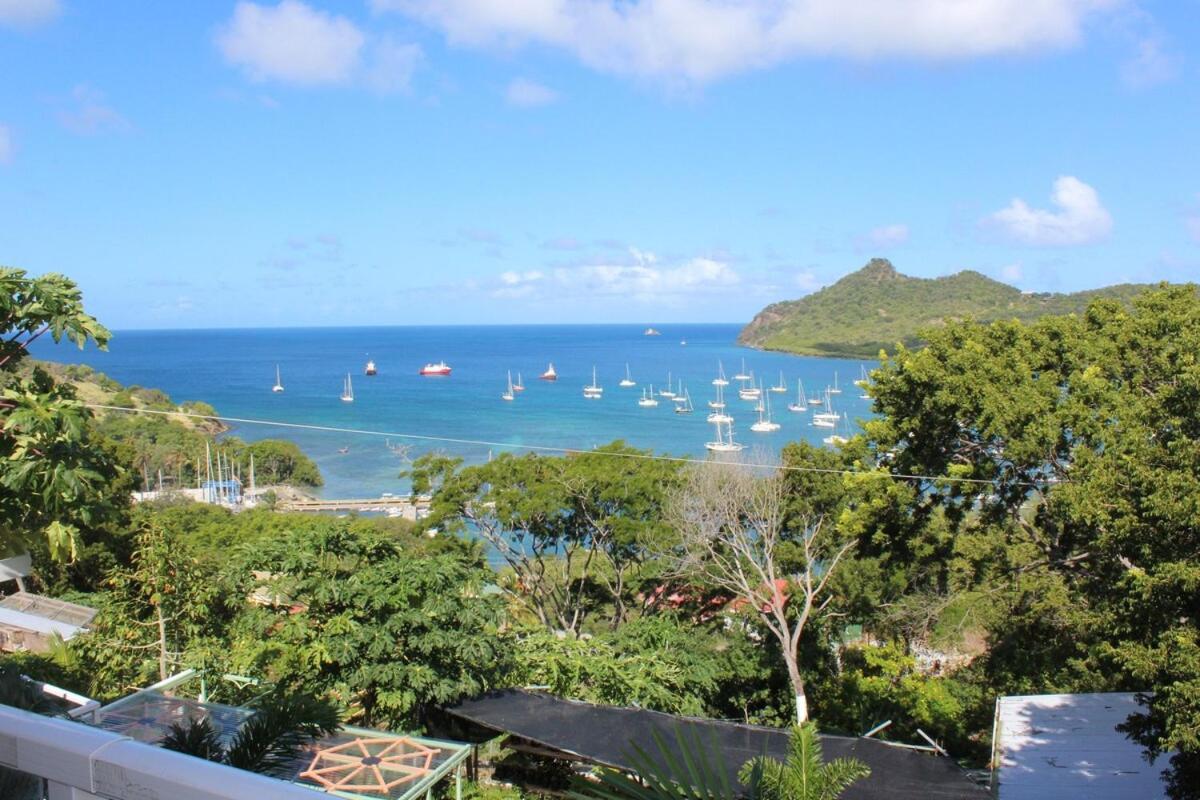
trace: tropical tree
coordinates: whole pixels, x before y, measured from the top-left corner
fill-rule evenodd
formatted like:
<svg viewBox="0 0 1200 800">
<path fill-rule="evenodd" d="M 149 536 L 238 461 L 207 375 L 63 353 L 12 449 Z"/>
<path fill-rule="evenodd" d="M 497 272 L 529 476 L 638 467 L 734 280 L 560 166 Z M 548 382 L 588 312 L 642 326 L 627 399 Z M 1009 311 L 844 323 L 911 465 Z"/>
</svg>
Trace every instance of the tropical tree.
<svg viewBox="0 0 1200 800">
<path fill-rule="evenodd" d="M 1127 730 L 1154 756 L 1174 749 L 1172 791 L 1177 798 L 1196 797 L 1200 764 L 1200 697 L 1194 674 L 1200 655 L 1200 527 L 1196 523 L 1200 499 L 1200 291 L 1191 284 L 1149 291 L 1126 306 L 1113 301 L 1095 301 L 1083 315 L 1045 319 L 1033 325 L 960 323 L 927 332 L 928 346 L 918 352 L 901 348 L 874 373 L 872 391 L 879 416 L 866 424 L 867 436 L 884 469 L 897 474 L 948 476 L 915 484 L 913 513 L 941 517 L 956 537 L 955 548 L 977 547 L 962 564 L 988 580 L 989 648 L 979 667 L 996 692 L 1143 690 L 1147 711 L 1131 719 Z M 972 535 L 971 530 L 987 531 L 989 540 Z"/>
<path fill-rule="evenodd" d="M 90 428 L 91 413 L 77 401 L 69 387 L 56 383 L 44 369 L 23 369 L 31 343 L 48 334 L 56 342 L 66 339 L 82 347 L 90 341 L 103 349 L 111 334 L 84 310 L 80 291 L 65 275 L 49 274 L 32 279 L 23 270 L 0 266 L 0 488 L 0 542 L 10 547 L 29 543 L 31 535 L 44 537 L 54 558 L 72 558 L 77 550 L 80 531 L 101 525 L 117 517 L 127 503 L 128 488 L 120 479 L 123 471 L 111 448 L 96 438 Z"/>
<path fill-rule="evenodd" d="M 761 799 L 766 800 L 836 800 L 851 784 L 870 775 L 870 769 L 857 759 L 839 759 L 826 763 L 823 758 L 821 742 L 815 724 L 809 722 L 793 728 L 789 737 L 787 758 L 782 762 L 766 756 L 758 757 L 743 765 L 740 776 L 744 782 L 756 776 Z"/>
<path fill-rule="evenodd" d="M 423 553 L 385 532 L 368 530 L 340 521 L 338 525 L 302 529 L 246 546 L 230 569 L 240 576 L 243 595 L 261 585 L 273 599 L 271 605 L 248 610 L 241 615 L 231 636 L 230 659 L 239 673 L 263 675 L 274 682 L 333 699 L 348 709 L 353 721 L 404 729 L 420 723 L 427 707 L 454 702 L 490 688 L 506 670 L 510 651 L 499 628 L 504 621 L 501 599 L 484 590 L 493 577 L 478 559 L 459 552 Z"/>
<path fill-rule="evenodd" d="M 797 722 L 808 720 L 808 703 L 801 666 L 801 642 L 810 623 L 827 612 L 834 596 L 829 590 L 830 581 L 855 545 L 855 540 L 838 541 L 823 520 L 809 518 L 789 522 L 786 483 L 776 470 L 762 477 L 742 466 L 712 462 L 692 469 L 672 500 L 671 516 L 679 535 L 665 557 L 673 561 L 672 570 L 675 575 L 715 587 L 748 614 L 753 614 L 778 642 L 794 694 Z"/>
<path fill-rule="evenodd" d="M 627 617 L 631 582 L 646 564 L 647 544 L 664 536 L 663 508 L 671 486 L 678 482 L 678 467 L 672 463 L 648 458 L 650 453 L 614 443 L 598 450 L 561 457 L 504 454 L 486 464 L 459 469 L 459 462 L 437 455 L 418 458 L 411 473 L 415 492 L 437 486 L 426 527 L 471 532 L 486 541 L 502 559 L 512 578 L 498 584 L 513 602 L 525 609 L 546 629 L 580 635 L 589 616 L 606 603 L 612 606 L 611 623 L 614 628 Z"/>
</svg>

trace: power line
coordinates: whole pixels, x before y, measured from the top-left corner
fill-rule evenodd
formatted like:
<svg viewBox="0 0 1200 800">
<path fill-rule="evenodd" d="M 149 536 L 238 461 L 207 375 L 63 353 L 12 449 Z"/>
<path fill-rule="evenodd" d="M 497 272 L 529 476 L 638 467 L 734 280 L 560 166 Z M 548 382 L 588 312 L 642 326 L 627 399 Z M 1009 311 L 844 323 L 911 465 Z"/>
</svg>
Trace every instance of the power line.
<svg viewBox="0 0 1200 800">
<path fill-rule="evenodd" d="M 313 431 L 484 447 L 517 449 L 540 453 L 551 453 L 560 455 L 585 454 L 642 460 L 705 465 L 713 462 L 700 458 L 656 454 L 587 450 L 555 446 L 499 442 L 421 434 L 404 433 L 249 418 L 199 414 L 191 412 L 133 408 L 83 402 L 84 407 L 92 409 L 137 414 L 152 414 L 164 416 L 179 416 L 203 420 Z M 857 475 L 909 480 L 935 481 L 991 485 L 996 481 L 974 478 L 925 475 L 793 465 L 775 465 L 721 460 L 719 464 L 759 469 L 778 469 L 782 471 L 842 475 Z M 1035 487 L 1043 484 L 1023 480 L 1015 485 Z M 1042 483 L 1059 483 L 1058 479 L 1048 478 Z"/>
</svg>

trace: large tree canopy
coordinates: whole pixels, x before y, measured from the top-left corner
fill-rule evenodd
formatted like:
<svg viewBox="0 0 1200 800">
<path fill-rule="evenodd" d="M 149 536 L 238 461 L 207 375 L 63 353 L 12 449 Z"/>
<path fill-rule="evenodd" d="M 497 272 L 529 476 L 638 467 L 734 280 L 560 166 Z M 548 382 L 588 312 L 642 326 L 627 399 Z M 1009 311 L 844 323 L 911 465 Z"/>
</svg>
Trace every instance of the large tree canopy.
<svg viewBox="0 0 1200 800">
<path fill-rule="evenodd" d="M 1003 551 L 988 550 L 994 577 L 1009 583 L 992 630 L 987 666 L 999 690 L 1129 688 L 1152 690 L 1145 714 L 1132 720 L 1129 729 L 1153 753 L 1175 749 L 1175 792 L 1195 783 L 1200 748 L 1200 560 L 1200 297 L 1194 285 L 1148 291 L 1128 307 L 1112 301 L 1096 301 L 1084 315 L 1046 319 L 1038 323 L 957 324 L 929 333 L 929 345 L 918 352 L 902 348 L 875 373 L 873 393 L 880 416 L 867 424 L 867 436 L 880 463 L 893 473 L 952 476 L 966 480 L 916 483 L 914 513 L 932 518 L 936 513 L 958 532 L 982 525 L 1006 543 Z"/>
</svg>

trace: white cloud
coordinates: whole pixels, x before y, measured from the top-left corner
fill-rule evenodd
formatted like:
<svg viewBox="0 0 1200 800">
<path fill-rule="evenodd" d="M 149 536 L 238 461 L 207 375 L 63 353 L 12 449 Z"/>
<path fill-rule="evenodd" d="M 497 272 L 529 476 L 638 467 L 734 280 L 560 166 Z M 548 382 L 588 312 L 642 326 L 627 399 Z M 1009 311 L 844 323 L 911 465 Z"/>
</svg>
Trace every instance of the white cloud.
<svg viewBox="0 0 1200 800">
<path fill-rule="evenodd" d="M 347 83 L 361 66 L 365 35 L 347 18 L 318 11 L 298 0 L 283 0 L 276 6 L 264 6 L 249 2 L 238 2 L 231 20 L 218 31 L 216 45 L 228 62 L 242 68 L 251 79 L 257 81 L 277 80 L 302 85 L 323 85 Z"/>
<path fill-rule="evenodd" d="M 7 165 L 12 163 L 15 148 L 10 130 L 6 125 L 0 124 L 0 165 Z"/>
<path fill-rule="evenodd" d="M 508 104 L 515 107 L 526 108 L 545 106 L 554 102 L 559 98 L 559 94 L 552 89 L 534 81 L 518 78 L 510 82 L 505 91 L 505 99 Z"/>
<path fill-rule="evenodd" d="M 622 263 L 593 263 L 557 268 L 548 271 L 532 270 L 524 272 L 508 271 L 499 274 L 490 292 L 495 297 L 544 297 L 588 299 L 600 297 L 617 297 L 639 302 L 677 303 L 696 295 L 721 293 L 740 282 L 740 276 L 724 262 L 709 258 L 695 258 L 672 265 L 661 265 L 653 253 L 630 247 L 627 260 Z"/>
<path fill-rule="evenodd" d="M 122 133 L 132 129 L 130 123 L 106 101 L 104 93 L 84 84 L 79 84 L 72 91 L 69 108 L 59 111 L 57 115 L 61 124 L 70 131 L 79 135 L 93 135 L 110 132 Z"/>
<path fill-rule="evenodd" d="M 47 22 L 57 17 L 61 9 L 59 0 L 0 0 L 0 25 L 15 27 L 29 27 Z"/>
<path fill-rule="evenodd" d="M 908 225 L 900 223 L 878 226 L 864 236 L 858 239 L 858 249 L 875 248 L 887 248 L 901 246 L 909 241 L 910 233 Z"/>
<path fill-rule="evenodd" d="M 923 0 L 681 0 L 372 0 L 373 9 L 399 11 L 441 31 L 452 44 L 510 49 L 532 44 L 562 49 L 590 67 L 607 72 L 699 83 L 797 58 L 828 57 L 857 60 L 906 59 L 944 61 L 1070 47 L 1081 41 L 1083 24 L 1091 15 L 1119 4 L 1120 0 Z"/>
<path fill-rule="evenodd" d="M 1039 246 L 1059 246 L 1088 244 L 1102 240 L 1111 233 L 1113 222 L 1111 215 L 1103 206 L 1095 189 L 1074 176 L 1061 176 L 1055 180 L 1051 200 L 1056 210 L 1031 208 L 1023 199 L 1016 198 L 1005 208 L 991 215 L 983 222 L 998 229 L 1011 239 L 1025 244 Z"/>
</svg>

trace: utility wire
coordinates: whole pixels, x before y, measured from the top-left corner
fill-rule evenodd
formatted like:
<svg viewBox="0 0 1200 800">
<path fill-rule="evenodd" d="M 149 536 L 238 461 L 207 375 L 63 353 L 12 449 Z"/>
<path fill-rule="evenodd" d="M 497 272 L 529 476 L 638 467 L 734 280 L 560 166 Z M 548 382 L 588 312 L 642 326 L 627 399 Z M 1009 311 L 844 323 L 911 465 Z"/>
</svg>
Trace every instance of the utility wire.
<svg viewBox="0 0 1200 800">
<path fill-rule="evenodd" d="M 322 432 L 390 438 L 494 448 L 505 448 L 563 455 L 584 454 L 641 460 L 703 465 L 713 463 L 705 459 L 655 454 L 605 451 L 542 445 L 525 444 L 373 430 L 249 418 L 199 414 L 190 412 L 132 408 L 92 403 L 81 403 L 88 409 L 138 414 L 184 417 L 204 420 Z M 996 481 L 974 478 L 925 475 L 793 465 L 777 465 L 720 460 L 719 464 L 758 469 L 776 469 L 784 471 L 823 474 L 876 476 L 897 479 L 993 485 Z M 1015 485 L 1037 487 L 1045 483 L 1059 483 L 1058 479 L 1048 478 L 1042 483 L 1023 481 Z"/>
</svg>

